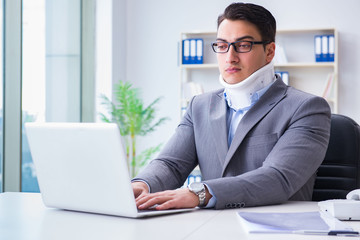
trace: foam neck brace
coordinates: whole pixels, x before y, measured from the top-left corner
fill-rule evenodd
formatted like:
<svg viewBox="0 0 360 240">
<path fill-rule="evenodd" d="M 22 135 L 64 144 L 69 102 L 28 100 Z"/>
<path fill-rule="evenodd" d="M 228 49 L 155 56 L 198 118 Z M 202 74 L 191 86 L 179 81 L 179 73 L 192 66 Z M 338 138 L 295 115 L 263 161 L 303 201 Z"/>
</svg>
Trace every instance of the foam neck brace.
<svg viewBox="0 0 360 240">
<path fill-rule="evenodd" d="M 252 74 L 247 78 L 240 82 L 235 84 L 227 84 L 220 73 L 219 80 L 223 87 L 224 86 L 227 99 L 229 107 L 233 108 L 233 109 L 237 110 L 241 108 L 247 107 L 251 105 L 251 98 L 256 92 L 265 87 L 271 83 L 275 80 L 275 73 L 274 69 L 273 62 L 270 63 L 259 69 Z"/>
</svg>

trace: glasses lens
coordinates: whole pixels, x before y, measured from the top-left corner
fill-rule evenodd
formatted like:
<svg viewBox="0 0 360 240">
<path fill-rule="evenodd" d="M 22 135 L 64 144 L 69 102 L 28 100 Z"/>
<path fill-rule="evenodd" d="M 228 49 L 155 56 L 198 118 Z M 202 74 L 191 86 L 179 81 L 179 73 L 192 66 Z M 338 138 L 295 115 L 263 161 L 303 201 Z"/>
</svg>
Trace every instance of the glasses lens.
<svg viewBox="0 0 360 240">
<path fill-rule="evenodd" d="M 239 41 L 234 44 L 236 47 L 236 51 L 242 53 L 251 51 L 252 45 L 252 43 L 247 41 Z"/>
<path fill-rule="evenodd" d="M 225 42 L 215 42 L 214 44 L 213 42 L 213 47 L 214 51 L 220 53 L 227 52 L 229 44 Z"/>
</svg>

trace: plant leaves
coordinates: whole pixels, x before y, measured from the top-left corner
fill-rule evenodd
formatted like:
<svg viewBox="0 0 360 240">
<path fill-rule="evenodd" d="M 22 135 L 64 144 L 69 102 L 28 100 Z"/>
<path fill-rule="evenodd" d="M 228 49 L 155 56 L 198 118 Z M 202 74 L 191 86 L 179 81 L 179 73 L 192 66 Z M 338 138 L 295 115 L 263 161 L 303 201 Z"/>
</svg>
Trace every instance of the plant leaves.
<svg viewBox="0 0 360 240">
<path fill-rule="evenodd" d="M 161 118 L 155 122 L 156 114 L 156 106 L 162 98 L 161 97 L 157 98 L 146 107 L 144 107 L 143 100 L 141 99 L 139 89 L 135 88 L 134 89 L 130 83 L 120 81 L 119 83 L 114 85 L 115 104 L 109 98 L 104 95 L 101 95 L 102 101 L 101 105 L 104 105 L 108 113 L 111 117 L 111 120 L 104 114 L 100 112 L 101 120 L 105 122 L 115 122 L 119 126 L 120 134 L 123 136 L 131 136 L 132 141 L 126 141 L 127 154 L 129 154 L 129 146 L 133 146 L 132 156 L 133 154 L 135 157 L 135 161 L 128 162 L 128 165 L 132 167 L 135 173 L 137 169 L 144 166 L 155 152 L 159 152 L 161 144 L 155 147 L 144 150 L 138 157 L 136 154 L 136 141 L 135 136 L 144 136 L 149 133 L 154 131 L 162 124 L 170 118 L 165 117 Z"/>
</svg>

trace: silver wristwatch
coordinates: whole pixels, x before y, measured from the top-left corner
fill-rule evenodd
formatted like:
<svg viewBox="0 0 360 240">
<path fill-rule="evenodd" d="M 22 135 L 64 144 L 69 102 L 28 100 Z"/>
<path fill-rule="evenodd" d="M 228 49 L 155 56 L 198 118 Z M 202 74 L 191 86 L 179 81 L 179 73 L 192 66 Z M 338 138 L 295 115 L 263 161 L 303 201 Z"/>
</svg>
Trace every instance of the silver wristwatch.
<svg viewBox="0 0 360 240">
<path fill-rule="evenodd" d="M 203 207 L 205 204 L 206 194 L 205 189 L 205 185 L 203 183 L 199 182 L 194 182 L 188 185 L 188 187 L 189 191 L 193 192 L 195 194 L 199 197 L 199 207 Z"/>
</svg>

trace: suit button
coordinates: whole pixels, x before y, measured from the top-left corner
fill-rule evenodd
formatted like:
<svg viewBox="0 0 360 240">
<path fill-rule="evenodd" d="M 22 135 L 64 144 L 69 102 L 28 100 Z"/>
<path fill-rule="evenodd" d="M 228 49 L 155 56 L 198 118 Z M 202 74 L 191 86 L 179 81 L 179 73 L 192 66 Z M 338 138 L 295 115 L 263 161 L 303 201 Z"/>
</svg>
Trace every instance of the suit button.
<svg viewBox="0 0 360 240">
<path fill-rule="evenodd" d="M 231 204 L 226 204 L 225 208 L 231 208 Z"/>
</svg>

